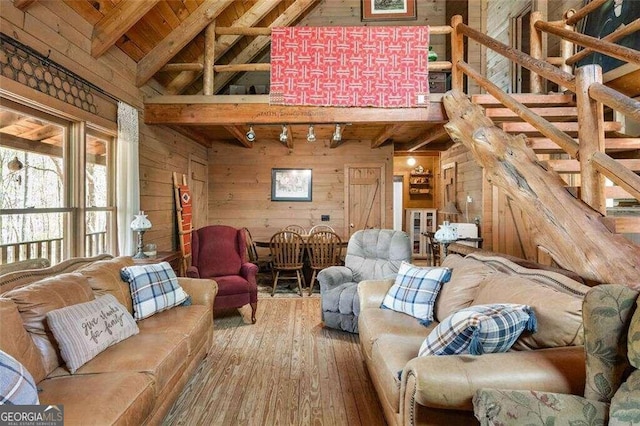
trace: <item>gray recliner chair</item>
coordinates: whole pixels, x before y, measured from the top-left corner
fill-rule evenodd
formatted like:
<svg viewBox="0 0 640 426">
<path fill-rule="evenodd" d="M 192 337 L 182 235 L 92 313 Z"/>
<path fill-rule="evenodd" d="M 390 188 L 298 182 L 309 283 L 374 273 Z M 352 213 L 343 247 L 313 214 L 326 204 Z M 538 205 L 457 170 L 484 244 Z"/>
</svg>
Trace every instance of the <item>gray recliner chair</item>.
<svg viewBox="0 0 640 426">
<path fill-rule="evenodd" d="M 411 246 L 409 237 L 405 232 L 386 229 L 366 229 L 355 232 L 349 240 L 345 262 L 345 266 L 332 266 L 319 272 L 317 277 L 321 290 L 322 318 L 325 326 L 342 330 L 353 333 L 358 333 L 358 317 L 360 310 L 357 289 L 358 282 L 365 280 L 376 279 L 393 278 L 399 269 L 402 261 L 411 262 Z"/>
</svg>

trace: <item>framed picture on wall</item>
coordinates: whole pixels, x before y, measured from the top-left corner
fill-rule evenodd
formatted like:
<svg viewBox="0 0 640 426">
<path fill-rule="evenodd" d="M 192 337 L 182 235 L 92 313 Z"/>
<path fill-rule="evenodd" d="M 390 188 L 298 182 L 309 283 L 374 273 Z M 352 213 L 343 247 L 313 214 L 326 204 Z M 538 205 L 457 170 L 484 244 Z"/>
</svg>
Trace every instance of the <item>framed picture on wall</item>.
<svg viewBox="0 0 640 426">
<path fill-rule="evenodd" d="M 584 18 L 581 23 L 580 31 L 584 34 L 599 38 L 603 38 L 620 28 L 640 18 L 640 1 L 636 0 L 608 0 Z M 601 65 L 603 74 L 604 74 L 625 64 L 623 61 L 595 52 L 578 62 L 578 66 L 590 64 L 597 64 Z M 640 50 L 640 36 L 634 33 L 614 42 L 617 44 L 639 50 Z M 584 0 L 584 6 L 592 1 L 590 0 Z"/>
<path fill-rule="evenodd" d="M 404 20 L 417 20 L 417 0 L 361 0 L 361 21 L 381 21 Z"/>
<path fill-rule="evenodd" d="M 271 180 L 271 201 L 312 201 L 312 169 L 278 168 L 273 168 Z"/>
</svg>

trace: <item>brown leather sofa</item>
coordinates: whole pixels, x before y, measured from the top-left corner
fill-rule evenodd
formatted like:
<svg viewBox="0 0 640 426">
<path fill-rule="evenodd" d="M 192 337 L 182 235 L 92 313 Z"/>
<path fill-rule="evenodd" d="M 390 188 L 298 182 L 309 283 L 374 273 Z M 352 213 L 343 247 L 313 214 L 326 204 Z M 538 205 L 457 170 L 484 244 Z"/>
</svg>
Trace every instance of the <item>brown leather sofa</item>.
<svg viewBox="0 0 640 426">
<path fill-rule="evenodd" d="M 472 396 L 477 389 L 485 387 L 512 389 L 527 389 L 562 393 L 581 394 L 585 383 L 585 362 L 582 321 L 582 300 L 589 287 L 560 273 L 547 270 L 525 268 L 505 258 L 472 253 L 463 258 L 456 254 L 448 256 L 442 265 L 452 268 L 452 279 L 443 286 L 436 300 L 434 322 L 426 327 L 408 315 L 379 307 L 393 280 L 362 281 L 358 288 L 361 310 L 359 318 L 360 343 L 367 367 L 382 406 L 388 425 L 466 425 L 478 423 L 473 414 Z M 538 331 L 534 333 L 525 332 L 510 351 L 503 353 L 472 355 L 418 356 L 419 349 L 426 336 L 448 315 L 467 306 L 488 303 L 524 303 L 533 307 L 538 323 Z"/>
<path fill-rule="evenodd" d="M 16 272 L 0 276 L 0 349 L 17 359 L 29 370 L 37 384 L 40 404 L 64 404 L 65 424 L 125 424 L 129 425 L 160 424 L 201 360 L 208 355 L 212 343 L 213 321 L 213 304 L 217 289 L 216 281 L 186 278 L 179 278 L 179 283 L 192 299 L 192 305 L 174 307 L 138 322 L 139 333 L 108 348 L 71 374 L 57 352 L 55 341 L 46 325 L 45 314 L 60 304 L 73 305 L 74 290 L 89 285 L 95 296 L 111 293 L 131 312 L 132 306 L 128 285 L 120 279 L 120 268 L 134 264 L 129 257 L 112 258 L 106 254 L 95 258 L 74 258 L 49 268 Z M 18 306 L 10 296 L 16 292 L 6 293 L 13 289 L 22 290 Z M 26 330 L 38 324 L 45 324 L 43 333 L 34 333 Z M 54 286 L 41 284 L 47 279 L 56 281 Z M 23 308 L 30 303 L 28 311 Z"/>
</svg>

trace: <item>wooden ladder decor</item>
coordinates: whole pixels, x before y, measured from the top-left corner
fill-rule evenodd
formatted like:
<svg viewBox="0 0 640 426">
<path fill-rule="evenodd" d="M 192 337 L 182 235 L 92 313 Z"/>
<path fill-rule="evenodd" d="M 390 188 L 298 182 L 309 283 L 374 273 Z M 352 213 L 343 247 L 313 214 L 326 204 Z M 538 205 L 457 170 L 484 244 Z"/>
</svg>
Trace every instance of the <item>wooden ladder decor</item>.
<svg viewBox="0 0 640 426">
<path fill-rule="evenodd" d="M 190 266 L 191 260 L 192 207 L 192 199 L 190 190 L 187 184 L 186 175 L 182 174 L 182 178 L 180 182 L 177 172 L 173 172 L 173 179 L 179 240 L 182 257 L 180 265 L 180 275 L 185 277 L 187 268 Z"/>
</svg>

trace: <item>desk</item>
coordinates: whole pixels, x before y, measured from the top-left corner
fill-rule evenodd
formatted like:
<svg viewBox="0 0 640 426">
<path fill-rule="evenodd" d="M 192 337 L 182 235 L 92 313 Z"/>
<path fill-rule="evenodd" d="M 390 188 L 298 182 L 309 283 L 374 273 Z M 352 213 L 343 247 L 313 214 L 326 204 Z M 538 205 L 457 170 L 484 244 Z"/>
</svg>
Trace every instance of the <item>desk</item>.
<svg viewBox="0 0 640 426">
<path fill-rule="evenodd" d="M 146 258 L 138 259 L 134 258 L 133 260 L 136 265 L 153 264 L 164 262 L 168 262 L 172 267 L 179 277 L 180 266 L 182 258 L 181 251 L 159 251 L 155 256 L 151 256 Z"/>
</svg>

